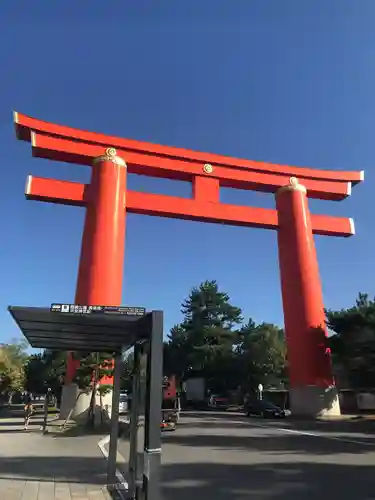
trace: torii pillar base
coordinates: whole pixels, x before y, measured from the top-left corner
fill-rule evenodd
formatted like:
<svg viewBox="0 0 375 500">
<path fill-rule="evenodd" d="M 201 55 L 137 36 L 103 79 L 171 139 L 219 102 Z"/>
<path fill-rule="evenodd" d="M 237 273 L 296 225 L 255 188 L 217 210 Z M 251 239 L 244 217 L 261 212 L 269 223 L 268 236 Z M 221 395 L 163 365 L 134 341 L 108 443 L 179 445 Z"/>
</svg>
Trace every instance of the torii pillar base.
<svg viewBox="0 0 375 500">
<path fill-rule="evenodd" d="M 341 414 L 339 396 L 338 391 L 335 385 L 328 387 L 315 386 L 306 386 L 294 387 L 290 389 L 290 403 L 292 414 L 292 416 L 311 418 L 328 417 L 339 417 Z"/>
<path fill-rule="evenodd" d="M 76 383 L 71 383 L 69 384 L 64 384 L 63 389 L 62 387 L 61 404 L 59 410 L 59 420 L 67 420 L 68 418 L 72 420 L 76 420 L 79 415 L 84 414 L 87 410 L 89 405 L 89 401 L 85 398 L 86 394 L 79 395 L 79 389 Z M 90 394 L 87 396 L 90 398 Z"/>
<path fill-rule="evenodd" d="M 81 393 L 76 383 L 72 383 L 63 385 L 61 403 L 59 411 L 59 420 L 65 420 L 69 419 L 78 423 L 85 423 L 87 422 L 91 398 L 91 392 L 85 393 Z M 98 404 L 101 398 L 98 391 L 96 395 L 96 404 L 94 409 L 95 417 L 95 425 L 101 423 L 103 416 L 109 421 L 111 416 L 112 406 L 112 390 L 103 395 L 101 399 L 102 407 Z"/>
</svg>

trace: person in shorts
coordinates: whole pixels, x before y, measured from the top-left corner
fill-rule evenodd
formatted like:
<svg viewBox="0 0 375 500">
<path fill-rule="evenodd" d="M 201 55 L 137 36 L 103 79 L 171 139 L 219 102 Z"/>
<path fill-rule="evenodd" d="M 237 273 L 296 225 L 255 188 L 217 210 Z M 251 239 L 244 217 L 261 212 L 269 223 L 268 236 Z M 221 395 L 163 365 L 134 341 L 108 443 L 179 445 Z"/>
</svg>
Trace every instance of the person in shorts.
<svg viewBox="0 0 375 500">
<path fill-rule="evenodd" d="M 27 430 L 28 428 L 29 422 L 33 411 L 32 398 L 30 393 L 26 393 L 25 397 L 24 398 L 24 429 Z"/>
</svg>

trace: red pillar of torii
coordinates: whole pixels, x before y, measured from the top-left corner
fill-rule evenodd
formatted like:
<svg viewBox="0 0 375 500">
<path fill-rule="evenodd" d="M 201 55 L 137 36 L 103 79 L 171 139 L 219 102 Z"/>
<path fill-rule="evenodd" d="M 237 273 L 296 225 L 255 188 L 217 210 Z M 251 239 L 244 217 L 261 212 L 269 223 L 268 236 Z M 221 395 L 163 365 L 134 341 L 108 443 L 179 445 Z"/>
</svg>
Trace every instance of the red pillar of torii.
<svg viewBox="0 0 375 500">
<path fill-rule="evenodd" d="M 120 305 L 122 297 L 123 268 L 125 245 L 125 228 L 126 164 L 124 160 L 117 156 L 115 148 L 108 148 L 105 154 L 94 159 L 93 163 L 91 181 L 87 196 L 86 211 L 78 273 L 75 300 L 75 304 L 102 305 Z M 67 370 L 66 383 L 71 383 L 74 377 L 77 364 L 69 352 L 67 362 Z M 105 377 L 104 383 L 112 383 L 112 377 Z"/>
<path fill-rule="evenodd" d="M 18 139 L 31 142 L 33 156 L 60 161 L 92 166 L 91 184 L 84 184 L 29 176 L 25 195 L 29 199 L 86 207 L 86 214 L 75 301 L 82 304 L 97 305 L 120 305 L 121 299 L 125 237 L 126 212 L 250 227 L 259 227 L 277 230 L 282 294 L 288 352 L 292 408 L 295 413 L 315 415 L 324 412 L 336 413 L 340 411 L 332 374 L 330 353 L 326 345 L 326 327 L 320 279 L 313 234 L 348 237 L 354 234 L 353 219 L 310 214 L 307 197 L 339 201 L 350 195 L 352 186 L 363 181 L 363 172 L 324 171 L 245 160 L 146 143 L 79 130 L 42 121 L 15 112 L 14 120 Z M 134 192 L 126 189 L 126 172 L 192 182 L 192 199 L 186 199 L 170 196 Z M 276 197 L 276 210 L 224 204 L 220 202 L 220 186 L 274 193 Z M 73 361 L 68 358 L 67 381 L 71 382 L 75 369 Z"/>
</svg>

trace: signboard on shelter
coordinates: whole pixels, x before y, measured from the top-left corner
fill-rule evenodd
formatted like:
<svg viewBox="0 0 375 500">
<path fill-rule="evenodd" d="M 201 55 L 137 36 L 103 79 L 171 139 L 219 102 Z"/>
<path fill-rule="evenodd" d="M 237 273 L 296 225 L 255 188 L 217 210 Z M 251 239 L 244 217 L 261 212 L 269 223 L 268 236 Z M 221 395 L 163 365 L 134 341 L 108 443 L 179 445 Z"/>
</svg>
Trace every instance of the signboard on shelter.
<svg viewBox="0 0 375 500">
<path fill-rule="evenodd" d="M 50 309 L 51 312 L 67 314 L 83 314 L 87 315 L 96 314 L 101 314 L 110 315 L 108 314 L 131 316 L 138 316 L 140 317 L 146 315 L 146 309 L 142 307 L 118 306 L 109 306 L 89 305 L 67 304 L 52 303 Z"/>
</svg>

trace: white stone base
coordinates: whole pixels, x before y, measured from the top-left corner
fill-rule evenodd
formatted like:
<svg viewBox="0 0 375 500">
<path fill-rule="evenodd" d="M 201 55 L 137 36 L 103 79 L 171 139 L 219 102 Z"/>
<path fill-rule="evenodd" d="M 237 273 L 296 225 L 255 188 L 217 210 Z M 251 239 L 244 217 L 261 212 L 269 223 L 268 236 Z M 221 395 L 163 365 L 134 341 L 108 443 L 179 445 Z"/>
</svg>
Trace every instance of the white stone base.
<svg viewBox="0 0 375 500">
<path fill-rule="evenodd" d="M 59 419 L 64 420 L 69 417 L 69 413 L 74 405 L 78 394 L 78 386 L 75 384 L 71 384 L 67 385 L 64 385 L 62 389 L 60 408 Z M 77 411 L 73 410 L 72 416 Z"/>
<path fill-rule="evenodd" d="M 78 422 L 85 421 L 87 418 L 91 397 L 91 393 L 86 394 L 82 393 L 78 396 L 80 392 L 77 384 L 63 385 L 59 417 L 60 420 L 66 420 L 73 407 L 74 408 L 69 418 Z M 106 418 L 110 419 L 112 404 L 112 391 L 102 396 L 102 405 L 104 412 Z M 95 424 L 99 423 L 101 419 L 101 410 L 99 393 L 97 392 L 96 396 L 95 419 Z"/>
<path fill-rule="evenodd" d="M 303 386 L 303 387 L 290 388 L 290 404 L 292 416 L 319 417 L 330 416 L 332 417 L 341 415 L 340 405 L 338 392 L 335 386 L 324 388 L 316 386 Z"/>
</svg>

